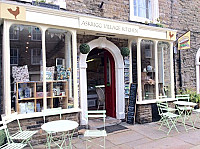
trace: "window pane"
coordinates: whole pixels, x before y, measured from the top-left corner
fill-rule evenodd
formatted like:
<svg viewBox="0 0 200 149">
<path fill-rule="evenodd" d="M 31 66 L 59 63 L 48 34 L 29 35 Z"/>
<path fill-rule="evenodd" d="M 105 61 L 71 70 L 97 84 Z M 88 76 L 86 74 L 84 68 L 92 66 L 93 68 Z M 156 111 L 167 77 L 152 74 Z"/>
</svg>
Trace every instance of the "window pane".
<svg viewBox="0 0 200 149">
<path fill-rule="evenodd" d="M 151 7 L 151 1 L 149 0 L 134 0 L 134 15 L 136 16 L 150 19 L 150 17 L 151 11 L 150 13 Z"/>
<path fill-rule="evenodd" d="M 171 80 L 170 78 L 171 74 L 169 70 L 170 66 L 170 53 L 169 44 L 165 42 L 159 42 L 158 45 L 158 75 L 159 91 L 159 96 L 164 96 L 171 97 Z"/>
<path fill-rule="evenodd" d="M 155 93 L 156 89 L 155 83 L 156 85 L 155 78 L 155 54 L 153 41 L 149 40 L 142 40 L 141 45 L 141 69 L 142 91 L 142 95 L 143 99 L 155 99 L 156 97 Z"/>
<path fill-rule="evenodd" d="M 53 93 L 52 98 L 48 98 L 47 105 L 48 108 L 59 107 L 61 107 L 65 109 L 67 108 L 71 108 L 74 106 L 73 93 L 73 69 L 72 56 L 71 35 L 68 31 L 52 28 L 48 28 L 50 29 L 47 29 L 45 34 L 46 42 L 46 63 L 47 69 L 46 67 L 47 74 L 46 79 L 50 81 L 54 80 L 53 81 L 51 88 L 52 91 L 53 89 Z"/>
<path fill-rule="evenodd" d="M 42 45 L 41 41 L 32 41 L 31 38 L 31 28 L 36 28 L 35 26 L 25 25 L 12 25 L 9 30 L 10 34 L 10 47 L 11 81 L 11 92 L 12 110 L 13 110 L 19 113 L 28 113 L 35 112 L 37 111 L 36 107 L 36 105 L 41 107 L 41 108 L 38 112 L 42 110 L 43 104 L 42 106 L 43 100 L 42 101 L 43 94 L 42 96 L 43 91 L 41 90 L 37 91 L 37 84 L 40 80 L 40 70 L 41 52 L 38 53 L 37 51 L 41 51 L 41 45 Z M 40 92 L 40 98 L 37 97 L 38 92 Z M 32 62 L 37 63 L 37 65 L 32 65 Z M 18 39 L 17 38 L 20 40 L 13 40 L 12 38 Z M 36 53 L 34 50 L 32 49 L 36 49 Z M 16 65 L 18 66 L 13 66 Z"/>
</svg>

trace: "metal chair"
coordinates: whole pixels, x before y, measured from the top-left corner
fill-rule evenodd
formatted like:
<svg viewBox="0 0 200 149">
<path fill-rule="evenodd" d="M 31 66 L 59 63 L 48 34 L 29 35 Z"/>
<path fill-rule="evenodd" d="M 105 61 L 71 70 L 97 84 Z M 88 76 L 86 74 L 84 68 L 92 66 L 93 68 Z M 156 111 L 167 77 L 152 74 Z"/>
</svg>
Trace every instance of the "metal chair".
<svg viewBox="0 0 200 149">
<path fill-rule="evenodd" d="M 168 97 L 165 95 L 161 96 L 159 96 L 159 99 L 163 99 Z"/>
<path fill-rule="evenodd" d="M 176 97 L 177 101 L 188 101 L 188 103 L 190 99 L 190 95 L 188 94 L 182 94 L 174 96 Z"/>
<path fill-rule="evenodd" d="M 190 106 L 186 106 L 176 105 L 177 109 L 178 109 L 179 115 L 180 115 L 186 131 L 188 131 L 188 128 L 186 128 L 186 120 L 190 120 L 188 121 L 191 123 L 193 130 L 194 128 L 194 124 L 192 120 L 190 114 L 191 116 L 191 114 L 194 109 L 194 107 Z M 190 100 L 190 95 L 188 94 L 179 94 L 181 95 L 176 95 L 177 102 L 178 101 L 184 101 L 189 102 Z"/>
<path fill-rule="evenodd" d="M 34 131 L 22 130 L 19 119 L 18 120 L 18 115 L 17 112 L 13 113 L 9 115 L 4 115 L 6 114 L 1 115 L 2 119 L 3 125 L 6 125 L 11 122 L 17 120 L 19 129 L 20 130 L 15 133 L 11 135 L 10 134 L 10 138 L 14 143 L 15 139 L 17 141 L 19 141 L 24 144 L 29 144 L 29 146 L 33 149 L 32 145 L 31 145 L 30 141 L 33 135 L 37 133 L 39 131 Z"/>
<path fill-rule="evenodd" d="M 6 135 L 7 143 L 2 145 L 3 146 L 0 146 L 1 149 L 20 149 L 24 148 L 27 144 L 19 143 L 14 143 L 10 138 L 9 131 L 8 133 L 7 125 L 6 124 L 2 126 L 1 125 L 0 130 L 4 130 L 4 131 Z"/>
<path fill-rule="evenodd" d="M 44 117 L 48 116 L 53 115 L 58 115 L 59 113 L 59 117 L 61 121 L 61 114 L 62 108 L 60 107 L 57 108 L 45 109 L 42 110 L 44 123 L 46 123 L 46 118 Z"/>
<path fill-rule="evenodd" d="M 96 87 L 96 91 L 98 96 L 98 108 L 97 109 L 99 110 L 100 105 L 103 104 L 103 111 L 105 108 L 105 96 L 104 92 L 102 88 L 98 87 L 97 89 Z"/>
<path fill-rule="evenodd" d="M 168 110 L 169 112 L 173 112 L 173 113 L 177 111 L 177 109 L 170 107 L 168 105 L 167 101 L 162 101 L 165 102 L 166 102 L 167 106 L 168 106 Z M 163 96 L 159 96 L 159 99 L 164 99 L 168 97 L 165 95 Z"/>
<path fill-rule="evenodd" d="M 176 114 L 169 111 L 168 108 L 168 104 L 165 102 L 157 102 L 158 111 L 160 116 L 161 116 L 160 123 L 161 121 L 161 124 L 159 128 L 159 130 L 161 130 L 167 133 L 167 134 L 168 135 L 174 126 L 174 128 L 175 128 L 177 132 L 179 132 L 176 126 L 177 121 L 179 117 L 180 116 Z M 164 124 L 168 129 L 168 131 L 166 132 L 165 130 L 161 129 L 161 128 Z"/>
<path fill-rule="evenodd" d="M 103 130 L 86 130 L 84 134 L 84 137 L 88 138 L 86 140 L 86 147 L 87 149 L 90 148 L 95 145 L 95 146 L 99 146 L 105 149 L 105 138 L 107 135 L 105 128 L 105 124 L 106 112 L 105 110 L 99 110 L 95 111 L 87 111 L 86 114 L 87 122 L 89 118 L 103 118 Z M 99 137 L 103 137 L 103 139 L 99 141 L 99 143 L 95 142 L 92 142 L 92 139 L 97 138 Z M 98 144 L 102 142 L 103 140 L 103 146 L 102 144 Z M 90 144 L 92 145 L 88 145 L 88 142 L 92 143 Z"/>
</svg>

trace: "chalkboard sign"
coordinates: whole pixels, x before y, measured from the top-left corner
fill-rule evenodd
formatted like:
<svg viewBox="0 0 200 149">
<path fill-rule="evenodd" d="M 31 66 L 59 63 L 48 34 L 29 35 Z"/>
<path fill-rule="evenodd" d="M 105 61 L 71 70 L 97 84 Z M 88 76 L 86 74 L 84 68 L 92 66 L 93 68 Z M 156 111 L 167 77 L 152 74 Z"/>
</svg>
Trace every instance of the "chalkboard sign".
<svg viewBox="0 0 200 149">
<path fill-rule="evenodd" d="M 130 124 L 134 124 L 135 118 L 136 105 L 137 91 L 137 84 L 135 83 L 131 83 L 130 87 L 129 98 L 128 108 L 127 119 L 127 123 Z"/>
</svg>

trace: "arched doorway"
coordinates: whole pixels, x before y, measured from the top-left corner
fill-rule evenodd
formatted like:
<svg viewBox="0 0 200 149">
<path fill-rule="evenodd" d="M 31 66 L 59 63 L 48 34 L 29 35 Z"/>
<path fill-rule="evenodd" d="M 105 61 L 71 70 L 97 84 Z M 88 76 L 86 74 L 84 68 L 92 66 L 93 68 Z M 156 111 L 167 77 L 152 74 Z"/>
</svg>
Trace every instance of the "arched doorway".
<svg viewBox="0 0 200 149">
<path fill-rule="evenodd" d="M 93 48 L 88 55 L 87 60 L 87 87 L 88 85 L 87 92 L 87 96 L 88 110 L 101 110 L 105 109 L 106 111 L 106 115 L 112 117 L 116 118 L 116 101 L 115 72 L 115 66 L 114 59 L 111 53 L 107 50 L 98 48 Z"/>
<path fill-rule="evenodd" d="M 105 37 L 100 37 L 100 38 L 93 40 L 87 44 L 89 45 L 91 50 L 95 48 L 104 49 L 110 52 L 110 53 L 113 57 L 115 65 L 115 86 L 116 86 L 115 90 L 116 94 L 116 112 L 115 112 L 117 120 L 118 119 L 124 119 L 125 117 L 125 111 L 124 92 L 124 65 L 123 58 L 118 47 L 114 44 L 106 39 Z M 86 74 L 87 65 L 86 61 L 87 61 L 88 54 L 80 54 L 79 57 L 80 57 L 79 62 L 80 76 L 80 80 L 79 87 L 80 91 L 79 96 L 80 94 L 80 106 L 82 111 L 81 116 L 81 124 L 83 125 L 87 124 L 87 121 L 85 117 L 85 114 L 88 109 L 87 98 L 87 87 L 88 89 L 87 82 L 87 72 Z"/>
</svg>

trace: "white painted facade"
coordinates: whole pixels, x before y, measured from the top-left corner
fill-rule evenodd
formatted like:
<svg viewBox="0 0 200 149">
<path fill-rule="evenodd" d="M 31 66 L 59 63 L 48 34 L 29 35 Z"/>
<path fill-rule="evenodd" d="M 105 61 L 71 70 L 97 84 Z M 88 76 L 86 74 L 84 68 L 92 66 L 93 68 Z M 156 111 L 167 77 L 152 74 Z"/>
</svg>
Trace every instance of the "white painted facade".
<svg viewBox="0 0 200 149">
<path fill-rule="evenodd" d="M 26 20 L 20 21 L 16 20 L 12 20 L 4 18 L 2 21 L 4 23 L 3 36 L 3 51 L 2 55 L 3 59 L 2 61 L 3 67 L 3 97 L 5 112 L 6 114 L 10 114 L 11 110 L 10 83 L 10 54 L 9 31 L 9 27 L 13 24 L 21 24 L 34 25 L 40 28 L 42 32 L 42 49 L 45 54 L 45 30 L 51 27 L 59 29 L 64 29 L 69 31 L 72 35 L 73 63 L 73 70 L 77 70 L 77 34 L 96 35 L 96 33 L 103 33 L 115 35 L 115 38 L 120 38 L 129 40 L 129 49 L 133 40 L 137 41 L 137 57 L 138 92 L 138 100 L 137 104 L 144 104 L 148 103 L 155 102 L 155 100 L 149 101 L 142 101 L 141 92 L 141 66 L 140 43 L 142 39 L 153 40 L 155 44 L 159 41 L 165 41 L 170 43 L 170 61 L 171 83 L 171 97 L 174 97 L 173 58 L 173 40 L 167 39 L 167 31 L 171 31 L 176 32 L 176 31 L 164 28 L 151 27 L 145 25 L 127 22 L 116 21 L 108 19 L 91 16 L 82 15 L 80 14 L 62 11 L 49 9 L 26 5 L 19 3 L 3 2 L 12 5 L 19 5 L 26 8 Z M 107 50 L 111 53 L 113 57 L 115 62 L 116 88 L 116 115 L 117 119 L 121 119 L 125 118 L 125 114 L 124 85 L 124 65 L 123 58 L 118 47 L 114 44 L 105 38 L 102 37 L 97 39 L 93 40 L 88 43 L 91 50 L 96 47 L 103 48 Z M 87 109 L 87 78 L 86 74 L 87 64 L 86 65 L 87 54 L 80 54 L 79 68 L 80 70 L 80 80 L 79 89 L 78 88 L 77 77 L 77 71 L 73 71 L 74 99 L 74 110 L 70 111 L 79 111 L 81 108 L 81 124 L 87 124 L 86 120 L 84 116 Z M 90 22 L 95 22 L 99 24 L 94 26 L 82 23 L 85 21 Z M 43 74 L 45 74 L 46 59 L 44 55 L 43 60 Z M 43 92 L 46 92 L 45 88 L 46 84 L 45 79 L 43 84 L 44 88 Z M 156 99 L 158 99 L 158 90 L 156 90 Z M 33 117 L 37 114 L 29 114 L 29 117 Z M 130 68 L 130 80 L 132 80 L 131 70 Z M 157 52 L 157 43 L 155 49 Z M 78 96 L 78 90 L 81 91 Z M 132 63 L 130 57 L 130 64 Z M 155 70 L 158 70 L 157 66 Z M 111 25 L 115 24 L 115 26 Z"/>
</svg>

